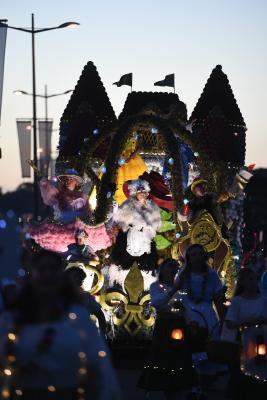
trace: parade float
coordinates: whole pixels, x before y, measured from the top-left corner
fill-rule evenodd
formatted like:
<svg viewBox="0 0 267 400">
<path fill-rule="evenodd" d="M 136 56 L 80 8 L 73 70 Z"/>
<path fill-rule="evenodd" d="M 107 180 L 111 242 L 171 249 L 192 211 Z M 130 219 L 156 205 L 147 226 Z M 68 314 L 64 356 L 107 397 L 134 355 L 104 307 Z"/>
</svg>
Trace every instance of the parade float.
<svg viewBox="0 0 267 400">
<path fill-rule="evenodd" d="M 130 92 L 121 113 L 117 119 L 94 64 L 90 61 L 85 67 L 60 121 L 59 152 L 54 181 L 41 180 L 41 189 L 44 201 L 54 209 L 53 218 L 30 227 L 32 237 L 41 247 L 61 252 L 68 262 L 84 269 L 88 275 L 88 288 L 101 304 L 110 326 L 109 336 L 113 338 L 147 338 L 151 334 L 155 320 L 155 313 L 150 304 L 149 286 L 156 278 L 157 266 L 163 260 L 171 257 L 182 263 L 186 249 L 190 244 L 201 243 L 209 254 L 209 263 L 219 274 L 227 288 L 227 298 L 232 296 L 241 248 L 243 190 L 251 175 L 249 169 L 245 167 L 245 147 L 246 127 L 227 78 L 219 65 L 214 68 L 192 113 L 188 119 L 186 106 L 175 93 L 157 92 Z M 73 188 L 68 187 L 68 178 L 74 180 Z"/>
</svg>

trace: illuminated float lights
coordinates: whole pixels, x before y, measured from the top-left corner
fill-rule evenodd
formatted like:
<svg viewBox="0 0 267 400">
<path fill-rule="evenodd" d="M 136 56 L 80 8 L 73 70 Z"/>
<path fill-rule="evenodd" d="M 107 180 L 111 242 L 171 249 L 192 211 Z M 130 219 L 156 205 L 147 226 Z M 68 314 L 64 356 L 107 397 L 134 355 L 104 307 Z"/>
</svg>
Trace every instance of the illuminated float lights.
<svg viewBox="0 0 267 400">
<path fill-rule="evenodd" d="M 241 365 L 240 370 L 241 368 L 242 373 L 246 376 L 253 378 L 259 381 L 264 382 L 266 383 L 267 381 L 267 379 L 262 379 L 260 376 L 256 374 L 250 373 L 244 369 L 246 368 L 245 367 Z"/>
<path fill-rule="evenodd" d="M 161 371 L 168 372 L 172 374 L 179 374 L 182 372 L 180 371 L 186 370 L 187 372 L 188 368 L 179 367 L 178 369 L 173 369 L 166 367 L 156 366 L 150 365 L 146 365 L 148 366 L 144 366 L 144 369 L 149 369 Z M 195 368 L 194 364 L 193 366 L 192 364 L 192 368 Z"/>
<path fill-rule="evenodd" d="M 267 325 L 265 322 L 264 323 L 260 323 L 253 325 L 247 326 L 245 325 L 241 327 L 240 326 L 240 330 L 241 332 L 247 330 L 247 329 L 256 328 L 260 328 L 262 326 Z"/>
</svg>

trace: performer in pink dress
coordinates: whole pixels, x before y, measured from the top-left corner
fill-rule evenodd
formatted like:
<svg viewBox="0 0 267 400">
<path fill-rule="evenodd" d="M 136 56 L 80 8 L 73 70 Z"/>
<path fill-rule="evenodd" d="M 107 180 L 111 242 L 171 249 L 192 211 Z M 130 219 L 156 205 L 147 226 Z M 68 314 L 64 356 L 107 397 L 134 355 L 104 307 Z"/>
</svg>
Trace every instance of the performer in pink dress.
<svg viewBox="0 0 267 400">
<path fill-rule="evenodd" d="M 75 169 L 67 169 L 64 173 L 58 176 L 59 186 L 46 178 L 41 179 L 39 184 L 42 198 L 46 205 L 53 207 L 54 215 L 52 220 L 48 219 L 39 224 L 30 226 L 30 233 L 33 239 L 42 247 L 48 250 L 60 252 L 66 252 L 69 246 L 73 241 L 77 229 L 83 229 L 87 234 L 87 244 L 95 251 L 101 250 L 110 246 L 111 242 L 106 230 L 104 223 L 94 226 L 92 223 L 92 213 L 88 201 L 88 195 L 82 191 L 83 180 Z"/>
</svg>

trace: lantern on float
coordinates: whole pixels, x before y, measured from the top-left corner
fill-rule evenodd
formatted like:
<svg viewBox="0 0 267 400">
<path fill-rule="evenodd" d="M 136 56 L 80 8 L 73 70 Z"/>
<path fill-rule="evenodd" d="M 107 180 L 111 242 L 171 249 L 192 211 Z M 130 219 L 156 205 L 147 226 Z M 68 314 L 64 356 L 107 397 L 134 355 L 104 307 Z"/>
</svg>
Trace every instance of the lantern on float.
<svg viewBox="0 0 267 400">
<path fill-rule="evenodd" d="M 179 328 L 175 328 L 171 330 L 170 336 L 172 340 L 178 341 L 182 341 L 184 338 L 184 333 L 183 329 Z"/>
<path fill-rule="evenodd" d="M 259 335 L 257 338 L 256 351 L 256 355 L 257 359 L 264 359 L 267 353 L 267 349 L 266 344 L 262 335 Z"/>
</svg>

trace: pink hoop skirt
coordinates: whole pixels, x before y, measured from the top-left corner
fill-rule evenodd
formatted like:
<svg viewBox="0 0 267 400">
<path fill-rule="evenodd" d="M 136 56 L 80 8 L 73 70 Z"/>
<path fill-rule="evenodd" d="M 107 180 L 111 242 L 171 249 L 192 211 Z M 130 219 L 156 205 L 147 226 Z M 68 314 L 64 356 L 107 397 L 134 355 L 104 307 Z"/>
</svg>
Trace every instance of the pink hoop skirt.
<svg viewBox="0 0 267 400">
<path fill-rule="evenodd" d="M 106 230 L 104 223 L 95 226 L 89 225 L 77 219 L 76 221 L 68 224 L 63 224 L 48 220 L 38 225 L 29 225 L 29 233 L 38 245 L 47 250 L 58 252 L 66 252 L 68 249 L 68 245 L 75 242 L 74 236 L 77 229 L 84 229 L 88 235 L 87 244 L 95 251 L 96 251 L 108 248 L 112 243 L 110 238 Z"/>
</svg>

